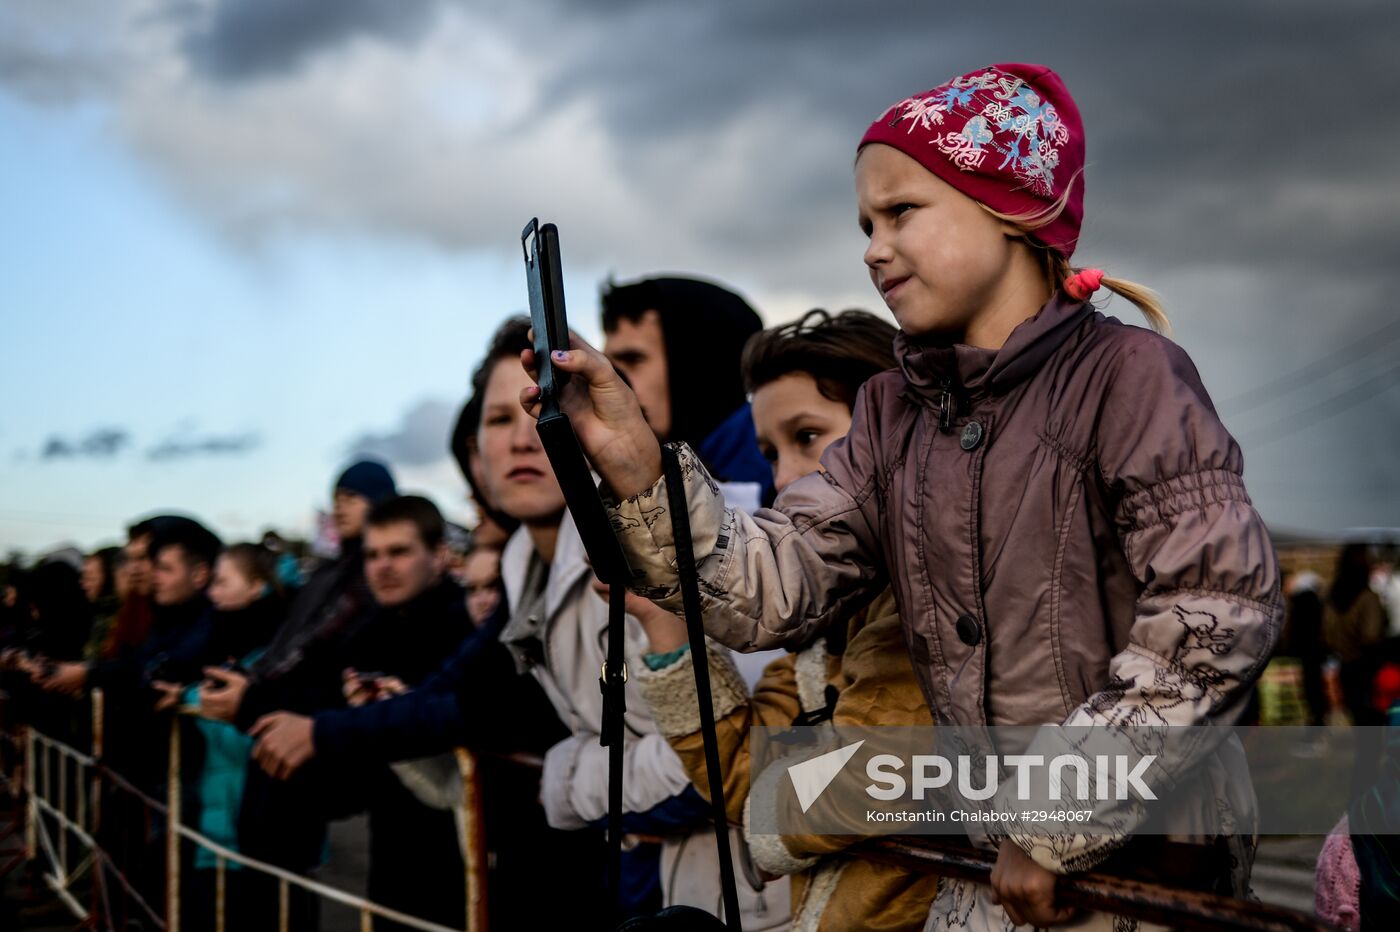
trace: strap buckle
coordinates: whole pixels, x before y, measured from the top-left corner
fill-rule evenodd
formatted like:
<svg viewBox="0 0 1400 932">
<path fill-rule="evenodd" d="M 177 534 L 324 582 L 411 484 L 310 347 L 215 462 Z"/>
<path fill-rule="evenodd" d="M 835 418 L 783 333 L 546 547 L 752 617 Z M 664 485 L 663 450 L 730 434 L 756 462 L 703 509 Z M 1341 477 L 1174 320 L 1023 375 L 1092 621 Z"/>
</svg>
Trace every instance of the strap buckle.
<svg viewBox="0 0 1400 932">
<path fill-rule="evenodd" d="M 605 686 L 609 681 L 607 661 L 603 661 L 600 670 L 600 679 Z M 628 680 L 628 669 L 625 661 L 621 666 L 621 682 L 625 684 Z"/>
</svg>

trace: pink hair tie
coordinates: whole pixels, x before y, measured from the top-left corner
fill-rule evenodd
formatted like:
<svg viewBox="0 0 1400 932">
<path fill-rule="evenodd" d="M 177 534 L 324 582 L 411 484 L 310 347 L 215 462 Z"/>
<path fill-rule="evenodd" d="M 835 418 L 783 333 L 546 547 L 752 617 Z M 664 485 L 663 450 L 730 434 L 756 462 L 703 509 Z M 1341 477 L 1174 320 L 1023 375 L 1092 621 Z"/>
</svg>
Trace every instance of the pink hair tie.
<svg viewBox="0 0 1400 932">
<path fill-rule="evenodd" d="M 1082 301 L 1087 300 L 1090 295 L 1099 288 L 1105 273 L 1099 269 L 1084 269 L 1077 272 L 1066 279 L 1063 286 L 1066 293 L 1076 300 Z"/>
</svg>

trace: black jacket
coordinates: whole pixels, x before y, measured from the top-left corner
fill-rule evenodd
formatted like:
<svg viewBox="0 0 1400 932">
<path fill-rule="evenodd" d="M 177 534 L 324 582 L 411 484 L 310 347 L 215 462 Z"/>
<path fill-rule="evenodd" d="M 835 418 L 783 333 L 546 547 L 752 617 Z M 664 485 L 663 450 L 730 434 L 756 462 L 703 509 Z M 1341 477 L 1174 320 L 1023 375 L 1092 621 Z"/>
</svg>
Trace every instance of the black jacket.
<svg viewBox="0 0 1400 932">
<path fill-rule="evenodd" d="M 464 591 L 454 582 L 445 579 L 403 606 L 389 608 L 374 607 L 338 629 L 306 641 L 296 666 L 277 678 L 251 685 L 241 704 L 237 724 L 246 731 L 261 715 L 280 710 L 306 714 L 343 707 L 342 674 L 347 667 L 395 676 L 413 686 L 441 666 L 475 630 L 466 612 Z"/>
<path fill-rule="evenodd" d="M 473 750 L 539 754 L 569 735 L 534 677 L 518 675 L 510 653 L 497 638 L 508 615 L 504 604 L 478 632 L 466 640 L 446 663 L 406 694 L 359 707 L 326 710 L 315 714 L 314 741 L 318 757 L 353 757 L 357 759 L 389 762 L 433 755 L 461 745 Z"/>
<path fill-rule="evenodd" d="M 341 558 L 319 568 L 291 602 L 285 618 L 266 650 L 251 667 L 249 685 L 235 719 L 235 724 L 246 732 L 262 714 L 291 707 L 288 703 L 304 685 L 298 683 L 296 675 L 308 653 L 317 654 L 350 636 L 373 618 L 377 610 L 364 579 L 362 554 L 359 540 L 346 541 Z"/>
</svg>

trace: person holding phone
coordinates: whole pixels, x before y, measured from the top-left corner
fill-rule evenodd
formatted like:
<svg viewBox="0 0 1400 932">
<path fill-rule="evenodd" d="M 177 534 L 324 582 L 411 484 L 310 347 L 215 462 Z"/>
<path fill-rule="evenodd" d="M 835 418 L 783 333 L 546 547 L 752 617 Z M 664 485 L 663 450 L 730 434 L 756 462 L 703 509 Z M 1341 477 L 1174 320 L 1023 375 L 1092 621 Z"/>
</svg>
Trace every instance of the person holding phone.
<svg viewBox="0 0 1400 932">
<path fill-rule="evenodd" d="M 530 382 L 518 365 L 521 352 L 530 346 L 528 319 L 510 319 L 499 329 L 472 383 L 482 399 L 482 418 L 476 441 L 486 492 L 496 507 L 521 523 L 504 548 L 501 569 L 510 616 L 499 638 L 512 651 L 518 669 L 538 680 L 571 734 L 546 752 L 540 798 L 551 827 L 598 834 L 608 815 L 608 749 L 599 743 L 603 711 L 598 672 L 606 656 L 609 607 L 592 592 L 593 571 L 533 420 L 519 407 L 519 392 Z M 694 905 L 710 909 L 719 899 L 717 858 L 705 802 L 693 788 L 683 765 L 660 731 L 633 679 L 625 683 L 624 750 L 624 801 L 623 910 L 626 915 L 645 915 L 669 905 Z M 785 883 L 760 890 L 740 884 L 745 928 L 758 929 L 787 921 L 788 906 Z M 682 899 L 674 866 L 686 850 L 706 852 L 687 878 L 702 877 L 714 885 L 703 889 L 690 888 Z M 645 639 L 638 620 L 628 616 L 624 631 L 629 666 L 639 667 Z M 603 892 L 602 859 L 597 859 L 596 888 Z"/>
<path fill-rule="evenodd" d="M 1084 127 L 1068 88 L 1048 67 L 1010 62 L 977 69 L 895 102 L 870 124 L 856 151 L 855 184 L 868 273 L 901 328 L 894 346 L 900 369 L 871 378 L 860 392 L 849 433 L 822 455 L 823 473 L 793 481 L 771 509 L 749 513 L 727 506 L 700 458 L 682 445 L 679 455 L 709 636 L 746 650 L 806 642 L 892 586 L 915 673 L 938 722 L 965 726 L 1091 724 L 1229 725 L 1237 721 L 1276 640 L 1282 617 L 1278 562 L 1267 530 L 1245 490 L 1241 449 L 1223 426 L 1188 355 L 1165 336 L 1166 316 L 1148 289 L 1071 263 L 1083 217 Z M 1073 918 L 1055 899 L 1056 876 L 1116 859 L 1122 870 L 1172 867 L 1183 884 L 1247 895 L 1253 847 L 1248 835 L 1193 831 L 1189 813 L 1219 812 L 1223 799 L 1247 826 L 1221 751 L 1208 747 L 1162 765 L 1200 768 L 1196 795 L 1176 807 L 1189 855 L 1131 833 L 1144 814 L 1131 802 L 1101 807 L 1118 830 L 1094 835 L 976 834 L 998 853 L 990 890 L 948 882 L 930 914 L 930 929 L 950 923 L 953 899 L 971 905 L 977 924 L 1047 926 Z M 610 517 L 633 571 L 632 590 L 678 612 L 681 606 L 660 448 L 632 392 L 598 351 L 577 339 L 551 363 L 574 376 L 560 399 L 582 447 L 610 493 Z M 1099 312 L 1089 300 L 1102 287 L 1138 305 L 1153 329 L 1128 326 Z M 539 405 L 540 389 L 527 385 L 519 399 L 528 412 Z M 535 372 L 534 352 L 526 351 L 521 362 Z"/>
</svg>

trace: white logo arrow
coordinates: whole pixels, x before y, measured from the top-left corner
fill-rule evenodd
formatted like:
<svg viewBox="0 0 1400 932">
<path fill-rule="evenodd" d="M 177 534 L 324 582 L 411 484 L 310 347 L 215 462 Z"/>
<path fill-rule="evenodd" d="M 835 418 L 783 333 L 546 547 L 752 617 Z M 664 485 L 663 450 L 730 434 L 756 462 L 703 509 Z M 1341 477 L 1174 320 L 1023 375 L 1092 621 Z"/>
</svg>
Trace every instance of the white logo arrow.
<svg viewBox="0 0 1400 932">
<path fill-rule="evenodd" d="M 864 739 L 789 767 L 788 772 L 804 814 L 830 784 L 855 753 L 864 743 Z"/>
</svg>

